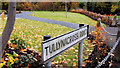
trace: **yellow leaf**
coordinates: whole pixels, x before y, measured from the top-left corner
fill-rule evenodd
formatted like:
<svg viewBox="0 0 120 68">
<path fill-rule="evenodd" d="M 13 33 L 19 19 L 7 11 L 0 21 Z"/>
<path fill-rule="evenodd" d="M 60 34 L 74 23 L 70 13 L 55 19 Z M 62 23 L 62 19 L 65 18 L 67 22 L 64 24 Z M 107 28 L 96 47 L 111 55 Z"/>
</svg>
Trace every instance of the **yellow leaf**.
<svg viewBox="0 0 120 68">
<path fill-rule="evenodd" d="M 3 66 L 6 62 L 5 60 L 3 63 L 0 63 L 0 68 L 4 67 Z"/>
<path fill-rule="evenodd" d="M 59 63 L 62 63 L 62 60 L 60 60 Z"/>
<path fill-rule="evenodd" d="M 0 63 L 0 68 L 2 68 L 4 64 L 2 63 Z"/>
<path fill-rule="evenodd" d="M 72 47 L 68 50 L 73 50 L 75 48 L 73 47 Z"/>
<path fill-rule="evenodd" d="M 55 64 L 55 62 L 50 63 L 53 64 Z"/>
<path fill-rule="evenodd" d="M 27 51 L 27 49 L 21 49 L 22 52 Z"/>
<path fill-rule="evenodd" d="M 36 61 L 38 60 L 36 58 L 32 58 Z"/>
<path fill-rule="evenodd" d="M 1 15 L 1 18 L 3 21 L 5 16 L 3 12 Z"/>
<path fill-rule="evenodd" d="M 4 58 L 1 58 L 1 62 L 4 62 Z"/>
<path fill-rule="evenodd" d="M 73 66 L 76 66 L 76 63 L 74 61 Z"/>
<path fill-rule="evenodd" d="M 93 43 L 95 43 L 97 42 L 93 40 Z"/>
<path fill-rule="evenodd" d="M 18 58 L 15 58 L 14 61 L 18 60 Z"/>
<path fill-rule="evenodd" d="M 9 59 L 11 63 L 12 65 L 14 63 L 13 59 L 14 60 L 13 56 L 9 56 Z"/>
<path fill-rule="evenodd" d="M 53 58 L 52 60 L 53 62 L 55 58 Z"/>
<path fill-rule="evenodd" d="M 23 31 L 26 32 L 28 30 Z"/>
</svg>

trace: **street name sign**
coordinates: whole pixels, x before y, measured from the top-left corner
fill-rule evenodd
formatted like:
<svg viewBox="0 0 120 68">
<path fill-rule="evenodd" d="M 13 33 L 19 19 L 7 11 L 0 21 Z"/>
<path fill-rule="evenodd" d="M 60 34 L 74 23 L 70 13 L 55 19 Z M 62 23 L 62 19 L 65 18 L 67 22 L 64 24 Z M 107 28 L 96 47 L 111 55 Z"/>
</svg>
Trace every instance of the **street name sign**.
<svg viewBox="0 0 120 68">
<path fill-rule="evenodd" d="M 42 59 L 42 61 L 43 63 L 48 61 L 61 53 L 68 49 L 82 40 L 86 38 L 87 38 L 88 34 L 89 27 L 90 26 L 87 25 L 83 26 L 79 28 L 74 30 L 62 35 L 56 37 L 42 42 L 41 45 Z"/>
</svg>

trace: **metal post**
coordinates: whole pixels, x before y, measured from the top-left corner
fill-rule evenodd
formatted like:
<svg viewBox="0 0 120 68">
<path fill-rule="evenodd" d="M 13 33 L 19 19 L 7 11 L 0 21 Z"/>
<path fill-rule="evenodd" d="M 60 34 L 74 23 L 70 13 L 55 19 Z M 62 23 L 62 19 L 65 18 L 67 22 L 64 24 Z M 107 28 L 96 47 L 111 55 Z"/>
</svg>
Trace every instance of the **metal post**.
<svg viewBox="0 0 120 68">
<path fill-rule="evenodd" d="M 112 24 L 110 25 L 115 26 L 116 26 L 116 24 L 117 14 L 115 14 L 113 20 L 112 19 Z"/>
<path fill-rule="evenodd" d="M 51 60 L 47 63 L 46 64 L 46 68 L 51 68 Z"/>
<path fill-rule="evenodd" d="M 51 68 L 51 60 L 47 63 L 46 63 L 45 67 L 47 68 Z M 49 35 L 45 35 L 44 37 L 44 41 L 50 39 L 52 37 Z"/>
<path fill-rule="evenodd" d="M 66 19 L 67 17 L 67 0 L 66 0 L 65 5 L 66 15 Z"/>
<path fill-rule="evenodd" d="M 82 68 L 82 59 L 83 47 L 83 40 L 79 43 L 79 47 L 78 60 L 78 68 Z"/>
<path fill-rule="evenodd" d="M 80 41 L 79 46 L 78 59 L 78 68 L 82 68 L 82 59 L 83 47 L 83 41 L 84 40 Z M 79 24 L 79 28 L 85 25 L 83 24 Z"/>
<path fill-rule="evenodd" d="M 97 27 L 101 27 L 100 26 L 101 19 L 99 17 L 98 20 Z"/>
</svg>

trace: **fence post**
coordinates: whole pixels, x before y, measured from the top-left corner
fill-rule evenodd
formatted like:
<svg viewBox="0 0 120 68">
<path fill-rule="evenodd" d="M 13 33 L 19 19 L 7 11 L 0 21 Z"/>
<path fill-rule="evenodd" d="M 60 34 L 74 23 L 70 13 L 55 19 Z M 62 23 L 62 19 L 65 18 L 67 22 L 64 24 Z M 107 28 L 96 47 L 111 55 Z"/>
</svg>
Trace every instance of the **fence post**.
<svg viewBox="0 0 120 68">
<path fill-rule="evenodd" d="M 114 60 L 117 60 L 115 61 L 120 62 L 120 41 L 116 48 L 114 52 Z M 118 24 L 117 23 L 118 28 L 117 39 L 120 37 L 120 20 Z"/>
<path fill-rule="evenodd" d="M 116 24 L 117 14 L 115 14 L 115 15 L 112 22 L 112 26 L 116 26 Z"/>
<path fill-rule="evenodd" d="M 46 63 L 45 67 L 47 68 L 51 68 L 51 60 L 47 63 Z M 45 35 L 44 37 L 44 41 L 50 39 L 52 37 L 49 35 Z"/>
<path fill-rule="evenodd" d="M 101 27 L 100 26 L 101 19 L 100 18 L 96 19 L 98 20 L 97 27 Z"/>
<path fill-rule="evenodd" d="M 82 68 L 82 59 L 83 47 L 83 40 L 79 42 L 79 48 L 78 52 L 79 50 L 78 55 L 78 68 Z M 83 24 L 79 24 L 79 28 L 85 25 Z"/>
</svg>

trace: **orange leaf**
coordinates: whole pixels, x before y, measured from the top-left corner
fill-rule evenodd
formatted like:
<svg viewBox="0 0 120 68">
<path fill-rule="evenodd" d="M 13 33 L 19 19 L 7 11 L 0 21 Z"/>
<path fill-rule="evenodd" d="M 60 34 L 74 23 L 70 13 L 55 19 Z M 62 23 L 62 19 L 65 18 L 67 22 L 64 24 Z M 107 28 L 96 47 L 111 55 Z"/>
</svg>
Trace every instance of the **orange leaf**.
<svg viewBox="0 0 120 68">
<path fill-rule="evenodd" d="M 74 61 L 73 66 L 76 66 L 76 63 Z"/>
<path fill-rule="evenodd" d="M 1 62 L 5 61 L 4 60 L 4 58 L 1 58 Z"/>
</svg>

